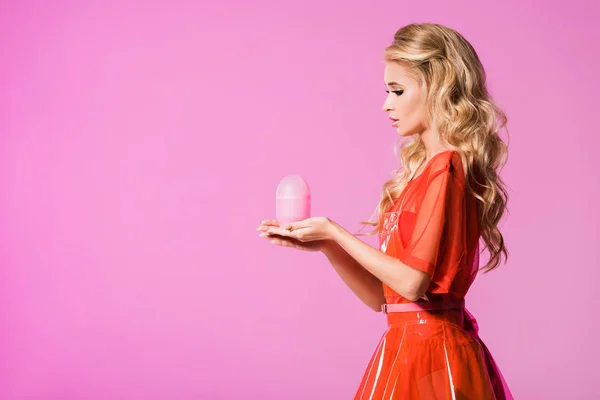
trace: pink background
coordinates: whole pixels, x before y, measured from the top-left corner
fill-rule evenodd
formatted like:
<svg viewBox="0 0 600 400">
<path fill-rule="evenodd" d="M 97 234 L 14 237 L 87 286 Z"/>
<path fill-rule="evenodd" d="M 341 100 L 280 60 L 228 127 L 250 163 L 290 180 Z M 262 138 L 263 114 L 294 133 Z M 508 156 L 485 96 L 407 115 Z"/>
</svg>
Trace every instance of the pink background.
<svg viewBox="0 0 600 400">
<path fill-rule="evenodd" d="M 456 28 L 476 47 L 489 75 L 489 87 L 510 118 L 510 160 L 502 174 L 509 187 L 511 213 L 501 225 L 511 255 L 507 265 L 477 280 L 466 301 L 480 323 L 482 334 L 518 399 L 591 399 L 600 396 L 598 365 L 600 354 L 592 317 L 598 315 L 599 297 L 595 291 L 599 265 L 598 92 L 598 4 L 592 1 L 506 1 L 499 3 L 460 1 L 341 3 L 336 1 L 182 2 L 89 2 L 3 1 L 0 7 L 0 152 L 0 325 L 0 399 L 349 399 L 353 395 L 370 356 L 386 326 L 384 317 L 369 310 L 346 288 L 322 255 L 275 247 L 255 234 L 260 219 L 274 217 L 276 185 L 289 172 L 304 175 L 313 190 L 313 215 L 326 215 L 353 232 L 374 211 L 382 184 L 396 164 L 392 151 L 396 136 L 381 108 L 384 97 L 382 52 L 397 28 L 411 22 L 437 22 Z"/>
</svg>

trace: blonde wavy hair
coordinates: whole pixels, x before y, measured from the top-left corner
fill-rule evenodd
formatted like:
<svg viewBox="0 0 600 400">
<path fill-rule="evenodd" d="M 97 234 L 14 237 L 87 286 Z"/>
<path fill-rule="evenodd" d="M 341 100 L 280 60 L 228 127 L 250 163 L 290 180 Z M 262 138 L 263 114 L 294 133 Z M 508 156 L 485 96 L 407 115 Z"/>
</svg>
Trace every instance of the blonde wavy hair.
<svg viewBox="0 0 600 400">
<path fill-rule="evenodd" d="M 462 159 L 468 189 L 478 200 L 477 212 L 482 238 L 490 255 L 488 263 L 479 269 L 487 272 L 493 270 L 508 256 L 503 237 L 497 226 L 507 209 L 508 194 L 499 173 L 507 159 L 508 147 L 499 136 L 500 130 L 506 127 L 507 117 L 494 103 L 486 87 L 486 73 L 474 49 L 466 39 L 453 29 L 437 24 L 423 23 L 404 26 L 395 33 L 393 43 L 385 49 L 384 61 L 401 63 L 421 85 L 427 100 L 424 126 L 438 132 L 440 142 L 449 149 L 458 151 Z M 419 135 L 415 135 L 402 145 L 399 156 L 401 167 L 383 186 L 380 201 L 375 212 L 378 216 L 387 211 L 426 159 L 426 149 Z M 364 220 L 360 223 L 376 227 L 368 236 L 379 231 L 379 217 L 376 222 Z M 398 158 L 397 145 L 394 152 Z"/>
</svg>

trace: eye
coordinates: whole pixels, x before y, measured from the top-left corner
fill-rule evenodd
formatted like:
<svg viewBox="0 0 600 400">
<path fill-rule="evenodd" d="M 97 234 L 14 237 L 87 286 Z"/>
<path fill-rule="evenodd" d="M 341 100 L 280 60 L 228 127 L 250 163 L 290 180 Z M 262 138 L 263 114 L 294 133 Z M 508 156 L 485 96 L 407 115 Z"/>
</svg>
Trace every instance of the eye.
<svg viewBox="0 0 600 400">
<path fill-rule="evenodd" d="M 391 92 L 398 96 L 402 95 L 404 92 L 404 90 L 395 90 Z M 386 93 L 390 93 L 390 91 L 386 90 Z"/>
</svg>

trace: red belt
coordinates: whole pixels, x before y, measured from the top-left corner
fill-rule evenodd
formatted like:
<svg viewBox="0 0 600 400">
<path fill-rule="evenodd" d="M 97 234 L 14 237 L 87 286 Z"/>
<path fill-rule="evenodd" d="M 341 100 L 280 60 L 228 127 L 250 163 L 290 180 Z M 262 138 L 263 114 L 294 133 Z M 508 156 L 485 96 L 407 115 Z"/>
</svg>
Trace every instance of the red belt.
<svg viewBox="0 0 600 400">
<path fill-rule="evenodd" d="M 390 312 L 415 312 L 427 310 L 459 309 L 464 308 L 465 304 L 464 298 L 459 300 L 455 300 L 448 302 L 414 302 L 410 303 L 390 304 L 382 304 L 382 312 L 386 314 Z"/>
</svg>

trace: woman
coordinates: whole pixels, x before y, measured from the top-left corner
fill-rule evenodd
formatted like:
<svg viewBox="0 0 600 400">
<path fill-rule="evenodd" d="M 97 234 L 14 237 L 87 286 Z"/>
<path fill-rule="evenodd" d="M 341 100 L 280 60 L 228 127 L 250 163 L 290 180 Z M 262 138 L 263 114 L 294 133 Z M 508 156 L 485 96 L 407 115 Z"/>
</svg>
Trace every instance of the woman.
<svg viewBox="0 0 600 400">
<path fill-rule="evenodd" d="M 498 171 L 506 160 L 507 147 L 497 134 L 506 125 L 506 116 L 493 104 L 485 85 L 485 72 L 474 49 L 458 32 L 438 24 L 412 24 L 397 30 L 393 42 L 385 51 L 385 80 L 388 95 L 383 107 L 401 137 L 411 137 L 401 148 L 401 170 L 383 186 L 377 222 L 368 222 L 379 235 L 380 249 L 374 249 L 326 217 L 315 217 L 281 228 L 276 221 L 263 221 L 258 228 L 260 235 L 279 245 L 323 252 L 352 291 L 373 310 L 386 312 L 389 327 L 372 356 L 354 399 L 512 399 L 511 394 L 486 347 L 478 336 L 476 322 L 464 307 L 464 298 L 479 269 L 479 240 L 483 241 L 490 254 L 489 262 L 480 269 L 486 271 L 496 268 L 508 254 L 497 226 L 506 209 L 507 195 Z"/>
</svg>

